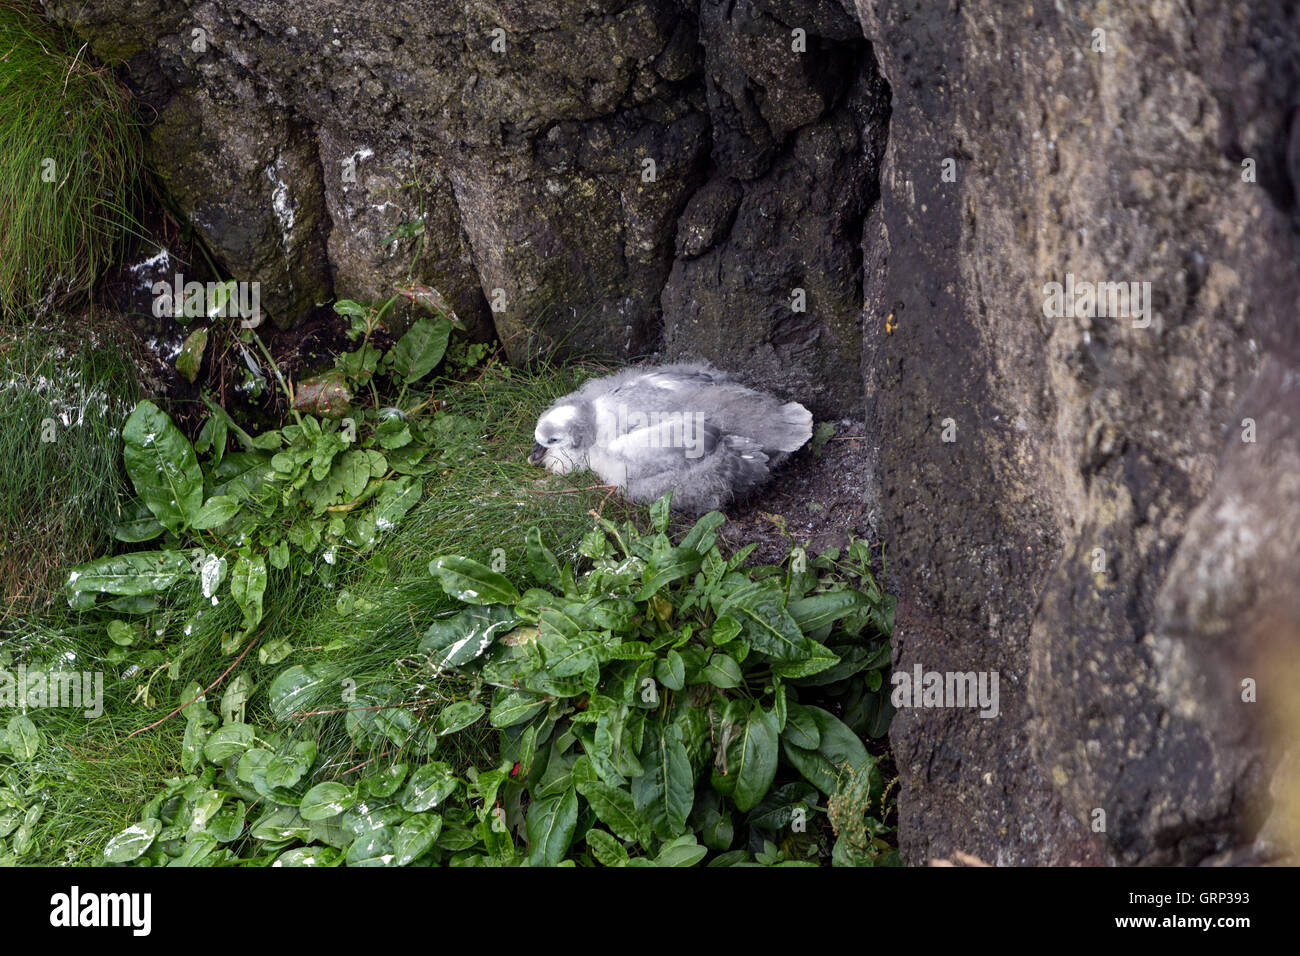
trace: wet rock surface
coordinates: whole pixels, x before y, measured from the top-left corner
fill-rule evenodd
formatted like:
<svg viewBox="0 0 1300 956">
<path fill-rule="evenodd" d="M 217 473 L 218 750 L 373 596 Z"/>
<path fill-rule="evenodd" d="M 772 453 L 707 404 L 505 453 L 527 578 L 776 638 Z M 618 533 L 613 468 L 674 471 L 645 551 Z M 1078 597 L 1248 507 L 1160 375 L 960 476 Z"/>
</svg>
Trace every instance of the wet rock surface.
<svg viewBox="0 0 1300 956">
<path fill-rule="evenodd" d="M 1198 863 L 1251 844 L 1272 756 L 1240 687 L 1257 597 L 1296 587 L 1296 542 L 1289 521 L 1262 521 L 1263 513 L 1296 512 L 1295 492 L 1276 470 L 1268 492 L 1243 476 L 1286 459 L 1292 438 L 1279 421 L 1254 446 L 1242 443 L 1242 418 L 1290 421 L 1298 398 L 1280 384 L 1295 373 L 1296 244 L 1278 137 L 1300 50 L 1267 37 L 1295 36 L 1295 14 L 1279 4 L 1225 5 L 1193 15 L 1182 5 L 1079 5 L 1072 16 L 1046 5 L 863 3 L 858 8 L 895 97 L 880 200 L 863 238 L 867 265 L 864 357 L 869 429 L 879 435 L 883 519 L 901 583 L 895 667 L 1000 673 L 1001 715 L 985 721 L 968 709 L 920 708 L 900 712 L 891 731 L 903 783 L 899 810 L 903 851 L 914 862 L 964 849 L 995 863 Z M 1084 317 L 1044 314 L 1045 286 L 1072 273 L 1082 281 L 1150 282 L 1150 313 Z M 1214 639 L 1224 620 L 1207 612 L 1226 597 L 1235 633 Z M 1262 553 L 1291 557 L 1266 571 Z M 1243 180 L 1246 158 L 1255 158 L 1256 181 Z M 1266 352 L 1278 371 L 1260 371 Z"/>
</svg>

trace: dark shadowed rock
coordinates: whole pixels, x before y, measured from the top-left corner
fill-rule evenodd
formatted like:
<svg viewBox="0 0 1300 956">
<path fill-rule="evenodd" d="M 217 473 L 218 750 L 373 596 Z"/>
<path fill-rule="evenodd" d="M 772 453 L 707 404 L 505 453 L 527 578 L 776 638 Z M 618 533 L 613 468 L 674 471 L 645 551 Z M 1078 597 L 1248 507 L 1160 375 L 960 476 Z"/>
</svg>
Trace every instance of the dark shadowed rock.
<svg viewBox="0 0 1300 956">
<path fill-rule="evenodd" d="M 310 312 L 331 290 L 342 298 L 382 299 L 407 278 L 439 288 L 480 337 L 492 326 L 515 362 L 559 349 L 633 358 L 665 345 L 665 327 L 694 328 L 700 315 L 726 314 L 734 332 L 729 342 L 667 334 L 671 355 L 694 352 L 731 366 L 753 365 L 775 384 L 827 411 L 860 407 L 855 259 L 862 217 L 875 195 L 875 159 L 884 147 L 887 95 L 852 18 L 841 5 L 824 1 L 678 4 L 668 0 L 567 0 L 559 5 L 473 3 L 451 6 L 421 0 L 285 3 L 270 0 L 209 0 L 194 7 L 105 0 L 93 10 L 52 1 L 49 8 L 89 37 L 100 54 L 126 63 L 129 82 L 166 128 L 154 134 L 152 152 L 174 195 L 231 273 L 263 282 L 263 300 L 279 322 L 291 323 Z M 670 280 L 675 264 L 730 244 L 730 261 L 705 289 L 700 280 L 711 261 Z M 737 267 L 747 256 L 769 274 L 761 282 Z M 806 311 L 788 309 L 794 287 L 805 289 Z M 682 213 L 698 189 L 707 189 L 686 222 Z"/>
<path fill-rule="evenodd" d="M 1231 592 L 1229 620 L 1244 627 L 1261 589 L 1296 588 L 1296 541 L 1289 522 L 1260 522 L 1264 511 L 1297 510 L 1297 493 L 1275 470 L 1269 499 L 1220 451 L 1266 350 L 1295 322 L 1295 236 L 1268 185 L 1243 181 L 1240 157 L 1224 153 L 1225 136 L 1271 177 L 1279 167 L 1271 76 L 1294 76 L 1299 49 L 1261 39 L 1294 34 L 1293 14 L 1261 11 L 1256 20 L 1213 10 L 1192 21 L 1183 7 L 1161 4 L 1155 12 L 1084 3 L 1069 18 L 1044 5 L 864 3 L 858 7 L 895 95 L 879 210 L 866 229 L 867 286 L 863 349 L 871 423 L 881 436 L 882 516 L 905 588 L 897 619 L 896 667 L 1000 673 L 1001 716 L 983 721 L 970 710 L 915 708 L 897 715 L 892 734 L 903 782 L 900 806 L 903 849 L 914 862 L 963 849 L 994 861 L 1194 863 L 1248 844 L 1266 793 L 1254 714 L 1239 702 L 1241 636 L 1217 640 L 1207 611 Z M 1150 282 L 1151 317 L 1045 315 L 1046 286 L 1069 274 L 1083 281 Z M 1188 528 L 1194 507 L 1236 485 L 1251 505 L 1208 506 Z M 1243 533 L 1260 554 L 1291 554 L 1285 568 L 1246 558 Z M 1271 407 L 1296 407 L 1296 394 L 1272 390 Z"/>
<path fill-rule="evenodd" d="M 149 133 L 150 153 L 163 184 L 189 215 L 199 234 L 236 279 L 261 283 L 261 305 L 282 328 L 331 299 L 329 274 L 320 268 L 325 259 L 326 220 L 316 144 L 309 131 L 277 111 L 253 102 L 219 102 L 203 89 L 170 98 Z"/>
</svg>

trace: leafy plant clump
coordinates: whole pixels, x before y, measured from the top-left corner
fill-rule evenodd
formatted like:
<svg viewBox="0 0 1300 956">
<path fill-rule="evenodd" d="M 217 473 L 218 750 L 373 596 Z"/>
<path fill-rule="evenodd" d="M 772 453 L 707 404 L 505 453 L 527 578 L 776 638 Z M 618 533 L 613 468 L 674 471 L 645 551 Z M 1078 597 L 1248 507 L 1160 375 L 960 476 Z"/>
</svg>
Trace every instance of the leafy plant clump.
<svg viewBox="0 0 1300 956">
<path fill-rule="evenodd" d="M 224 636 L 225 651 L 237 649 L 262 620 L 265 594 L 272 572 L 288 570 L 329 581 L 341 553 L 366 554 L 403 520 L 422 495 L 421 477 L 476 452 L 483 428 L 476 420 L 433 408 L 431 397 L 409 408 L 354 405 L 354 394 L 371 385 L 377 370 L 400 383 L 399 406 L 412 386 L 438 366 L 447 348 L 450 319 L 421 319 L 386 353 L 369 344 L 370 323 L 360 349 L 338 356 L 336 370 L 291 390 L 272 364 L 289 397 L 295 423 L 252 437 L 206 395 L 209 416 L 193 445 L 165 413 L 149 400 L 138 403 L 122 430 L 125 466 L 138 496 L 128 503 L 112 533 L 120 542 L 139 543 L 161 539 L 162 548 L 108 556 L 73 569 L 65 585 L 70 606 L 78 612 L 104 608 L 127 616 L 108 623 L 111 638 L 129 647 L 141 630 L 129 620 L 153 614 L 177 588 L 198 589 L 215 609 L 227 595 L 238 606 L 243 619 Z M 275 663 L 289 653 L 287 647 L 262 647 L 262 663 Z M 239 333 L 260 345 L 255 332 L 246 328 Z"/>
<path fill-rule="evenodd" d="M 531 585 L 521 592 L 507 577 L 476 561 L 450 554 L 431 561 L 428 572 L 458 604 L 423 631 L 415 658 L 429 684 L 459 688 L 459 699 L 427 712 L 419 700 L 370 704 L 379 688 L 345 688 L 340 706 L 360 757 L 355 767 L 322 766 L 314 742 L 244 722 L 244 691 L 226 689 L 216 715 L 196 684 L 184 691 L 183 777 L 172 780 L 105 850 L 108 862 L 141 864 L 246 862 L 285 865 L 611 865 L 896 864 L 889 842 L 890 786 L 862 739 L 884 735 L 891 713 L 884 685 L 894 601 L 876 583 L 865 541 L 809 559 L 797 548 L 782 566 L 744 567 L 751 546 L 725 559 L 717 547 L 718 512 L 705 516 L 674 545 L 669 536 L 666 498 L 652 507 L 652 532 L 600 519 L 581 542 L 579 563 L 561 563 L 534 528 L 526 536 Z M 268 689 L 270 710 L 281 724 L 290 723 L 339 678 L 327 668 L 297 664 L 281 672 Z M 459 752 L 455 739 L 489 728 L 499 735 L 499 760 L 487 768 L 431 757 Z"/>
<path fill-rule="evenodd" d="M 225 702 L 252 726 L 274 730 L 295 743 L 309 740 L 318 746 L 313 775 L 353 782 L 379 765 L 401 760 L 414 765 L 427 759 L 418 739 L 409 746 L 411 758 L 381 750 L 361 755 L 347 729 L 349 709 L 367 705 L 380 683 L 390 686 L 392 701 L 437 697 L 419 706 L 432 716 L 462 693 L 451 680 L 434 687 L 419 675 L 415 650 L 426 626 L 453 603 L 426 569 L 431 556 L 456 550 L 523 572 L 525 553 L 523 529 L 535 525 L 569 558 L 591 522 L 586 510 L 600 503 L 602 491 L 565 495 L 535 493 L 537 473 L 518 450 L 527 448 L 537 414 L 577 386 L 590 371 L 575 365 L 520 371 L 491 360 L 462 382 L 439 374 L 454 362 L 455 338 L 435 375 L 438 408 L 494 426 L 482 432 L 482 454 L 468 451 L 424 478 L 428 492 L 392 532 L 381 535 L 374 551 L 360 555 L 341 548 L 332 567 L 318 558 L 319 571 L 308 575 L 270 569 L 255 646 L 221 653 L 222 633 L 240 631 L 243 612 L 227 597 L 215 608 L 197 585 L 158 594 L 159 612 L 125 617 L 113 610 L 81 613 L 68 607 L 64 594 L 68 560 L 51 583 L 57 599 L 35 616 L 22 613 L 0 622 L 0 670 L 46 673 L 48 687 L 56 672 L 103 673 L 102 714 L 89 720 L 83 708 L 33 707 L 25 714 L 39 732 L 38 747 L 7 754 L 6 725 L 22 706 L 0 716 L 0 788 L 7 789 L 21 811 L 15 829 L 0 839 L 0 864 L 93 865 L 103 863 L 105 842 L 138 819 L 143 806 L 169 779 L 186 776 L 180 761 L 186 719 L 166 716 L 190 699 L 182 691 L 192 682 L 206 689 L 214 712 Z M 268 708 L 266 691 L 277 673 L 300 661 L 344 675 L 362 688 L 355 703 L 342 702 L 343 684 L 334 684 L 319 707 L 331 713 L 278 724 Z M 472 730 L 442 738 L 436 757 L 457 767 L 495 765 L 497 733 L 482 720 Z M 103 545 L 77 557 L 81 561 L 107 553 L 114 507 L 110 496 L 102 525 Z M 132 493 L 118 450 L 105 450 L 101 473 L 117 461 L 125 496 Z M 644 520 L 645 511 L 611 499 L 604 513 Z M 130 398 L 112 425 L 119 429 L 136 402 Z M 120 625 L 109 636 L 106 619 L 123 618 Z M 14 840 L 29 811 L 34 823 Z M 255 820 L 265 807 L 250 805 L 249 820 Z M 421 729 L 432 723 L 411 707 Z M 485 557 L 500 545 L 505 558 Z M 10 687 L 0 678 L 0 702 Z"/>
<path fill-rule="evenodd" d="M 143 161 L 142 138 L 128 95 L 108 69 L 93 63 L 81 42 L 44 19 L 39 3 L 0 1 L 0 138 L 5 144 L 0 160 L 0 312 L 10 317 L 88 289 L 103 269 L 113 261 L 114 251 L 132 220 L 132 197 Z"/>
</svg>

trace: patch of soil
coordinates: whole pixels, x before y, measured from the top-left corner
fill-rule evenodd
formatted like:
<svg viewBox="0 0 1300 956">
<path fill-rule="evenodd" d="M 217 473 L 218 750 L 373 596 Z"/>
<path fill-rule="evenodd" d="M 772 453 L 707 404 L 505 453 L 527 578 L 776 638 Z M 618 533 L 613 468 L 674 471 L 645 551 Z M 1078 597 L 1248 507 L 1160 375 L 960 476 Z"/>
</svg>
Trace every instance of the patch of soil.
<svg viewBox="0 0 1300 956">
<path fill-rule="evenodd" d="M 733 550 L 755 542 L 758 546 L 749 561 L 758 564 L 779 563 L 794 545 L 803 546 L 811 557 L 830 547 L 845 548 L 851 535 L 875 542 L 875 484 L 866 465 L 875 439 L 870 437 L 862 423 L 846 420 L 836 423 L 836 433 L 818 449 L 811 442 L 778 469 L 771 481 L 745 500 L 725 509 L 728 520 L 718 534 Z M 784 531 L 776 517 L 784 519 Z"/>
</svg>

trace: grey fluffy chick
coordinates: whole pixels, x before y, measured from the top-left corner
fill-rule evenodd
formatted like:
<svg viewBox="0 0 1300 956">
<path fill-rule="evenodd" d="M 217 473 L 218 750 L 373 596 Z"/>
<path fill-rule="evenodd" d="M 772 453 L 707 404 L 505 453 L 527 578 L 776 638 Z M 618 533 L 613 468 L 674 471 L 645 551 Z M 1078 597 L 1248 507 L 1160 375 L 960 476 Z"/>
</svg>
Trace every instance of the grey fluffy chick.
<svg viewBox="0 0 1300 956">
<path fill-rule="evenodd" d="M 630 369 L 588 383 L 551 406 L 539 419 L 529 460 L 559 474 L 588 469 L 635 501 L 649 503 L 671 490 L 673 509 L 696 514 L 721 508 L 766 480 L 773 469 L 808 441 L 812 433 L 812 414 L 799 403 L 785 402 L 742 385 L 707 364 L 681 363 L 650 368 Z"/>
</svg>

